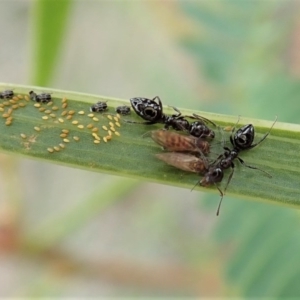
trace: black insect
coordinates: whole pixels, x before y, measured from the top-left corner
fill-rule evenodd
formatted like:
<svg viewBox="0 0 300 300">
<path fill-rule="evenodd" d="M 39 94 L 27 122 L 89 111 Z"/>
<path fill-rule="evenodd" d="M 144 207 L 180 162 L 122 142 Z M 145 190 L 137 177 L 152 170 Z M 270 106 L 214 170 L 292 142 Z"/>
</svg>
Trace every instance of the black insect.
<svg viewBox="0 0 300 300">
<path fill-rule="evenodd" d="M 206 123 L 211 123 L 214 127 L 216 124 L 209 120 L 200 116 L 193 114 L 193 116 L 182 116 L 180 111 L 176 107 L 170 106 L 175 110 L 176 114 L 169 116 L 163 113 L 163 107 L 160 98 L 157 96 L 152 99 L 138 97 L 130 99 L 131 104 L 135 112 L 142 118 L 147 121 L 141 124 L 151 124 L 160 123 L 165 124 L 164 128 L 167 129 L 171 128 L 178 131 L 187 131 L 192 135 L 196 137 L 207 138 L 214 138 L 215 134 L 211 129 L 207 127 Z M 190 118 L 198 121 L 196 121 L 191 123 L 185 118 Z M 138 123 L 134 122 L 130 121 L 130 123 Z M 157 99 L 158 103 L 155 101 Z"/>
<path fill-rule="evenodd" d="M 106 110 L 107 110 L 107 104 L 106 102 L 102 102 L 100 101 L 90 107 L 90 111 L 93 112 L 102 112 Z"/>
<path fill-rule="evenodd" d="M 52 100 L 51 95 L 50 93 L 45 93 L 37 94 L 33 91 L 30 91 L 29 93 L 30 99 L 34 101 L 40 103 L 38 102 L 44 103 L 48 103 Z"/>
<path fill-rule="evenodd" d="M 161 122 L 163 114 L 163 110 L 162 103 L 159 97 L 157 96 L 152 99 L 138 97 L 130 99 L 131 104 L 136 114 L 148 122 L 144 124 L 147 124 L 163 123 L 165 122 Z M 156 98 L 157 99 L 159 103 L 155 102 Z"/>
<path fill-rule="evenodd" d="M 230 138 L 230 142 L 233 148 L 231 149 L 224 147 L 224 153 L 222 154 L 209 166 L 208 171 L 204 176 L 200 182 L 200 185 L 204 186 L 208 186 L 214 184 L 218 189 L 220 193 L 221 199 L 217 211 L 218 216 L 223 197 L 230 182 L 233 176 L 234 172 L 235 165 L 233 161 L 236 159 L 244 166 L 253 169 L 259 170 L 264 173 L 271 178 L 272 176 L 268 173 L 256 167 L 248 165 L 239 157 L 239 153 L 245 150 L 249 150 L 255 147 L 265 140 L 267 136 L 268 136 L 277 120 L 277 116 L 275 120 L 268 132 L 258 142 L 253 144 L 255 135 L 255 130 L 253 125 L 249 124 L 244 126 L 239 129 L 234 133 L 235 127 L 233 127 L 232 132 Z M 223 178 L 224 174 L 224 170 L 228 169 L 231 168 L 232 170 L 229 176 L 223 193 L 217 185 L 217 183 L 221 182 Z"/>
<path fill-rule="evenodd" d="M 116 108 L 116 112 L 122 115 L 127 115 L 131 113 L 131 110 L 129 106 L 119 106 Z"/>
<path fill-rule="evenodd" d="M 14 92 L 11 90 L 6 90 L 2 92 L 0 92 L 0 99 L 12 99 L 14 95 Z"/>
</svg>

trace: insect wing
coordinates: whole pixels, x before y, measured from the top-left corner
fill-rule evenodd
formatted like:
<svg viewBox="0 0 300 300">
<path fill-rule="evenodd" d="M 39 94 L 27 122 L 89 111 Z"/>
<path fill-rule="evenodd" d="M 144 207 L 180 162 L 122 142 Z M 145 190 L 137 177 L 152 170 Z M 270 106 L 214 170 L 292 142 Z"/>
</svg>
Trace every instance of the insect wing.
<svg viewBox="0 0 300 300">
<path fill-rule="evenodd" d="M 206 172 L 207 170 L 205 166 L 205 164 L 202 159 L 196 157 L 196 156 L 188 154 L 173 152 L 166 152 L 168 153 L 162 153 L 156 154 L 157 158 L 172 166 L 187 172 L 201 173 L 201 174 Z"/>
<path fill-rule="evenodd" d="M 208 142 L 191 136 L 182 135 L 175 132 L 164 130 L 157 130 L 151 132 L 151 136 L 154 141 L 165 149 L 169 151 L 182 152 L 194 152 L 199 153 L 200 151 L 204 154 L 209 154 L 210 146 Z"/>
</svg>

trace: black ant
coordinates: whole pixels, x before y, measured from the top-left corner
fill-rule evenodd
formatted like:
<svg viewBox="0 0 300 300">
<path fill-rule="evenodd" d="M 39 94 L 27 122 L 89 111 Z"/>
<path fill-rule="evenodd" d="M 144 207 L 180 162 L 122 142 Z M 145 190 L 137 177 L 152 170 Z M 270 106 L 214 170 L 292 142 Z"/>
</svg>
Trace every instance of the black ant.
<svg viewBox="0 0 300 300">
<path fill-rule="evenodd" d="M 163 107 L 160 98 L 157 96 L 152 99 L 138 97 L 130 99 L 131 104 L 135 112 L 142 118 L 148 122 L 140 123 L 141 124 L 146 124 L 148 125 L 157 123 L 161 123 L 165 124 L 164 128 L 167 129 L 172 128 L 178 131 L 188 131 L 192 135 L 196 137 L 209 138 L 215 138 L 215 133 L 205 125 L 210 122 L 214 127 L 216 124 L 209 120 L 203 117 L 193 114 L 193 116 L 182 116 L 180 111 L 176 107 L 170 106 L 175 110 L 176 114 L 169 116 L 163 113 Z M 186 117 L 197 120 L 197 121 L 190 123 L 186 118 Z M 128 121 L 130 123 L 136 123 L 138 122 Z M 158 103 L 155 100 L 157 99 Z"/>
<path fill-rule="evenodd" d="M 235 126 L 233 127 L 232 132 L 230 138 L 230 142 L 234 149 L 230 149 L 224 146 L 224 153 L 222 154 L 209 166 L 208 171 L 200 182 L 200 185 L 207 186 L 213 184 L 216 186 L 220 193 L 221 199 L 217 211 L 217 217 L 219 214 L 220 208 L 224 195 L 229 184 L 233 176 L 235 165 L 233 161 L 236 159 L 244 166 L 253 169 L 259 170 L 264 173 L 271 178 L 272 176 L 268 173 L 256 167 L 248 165 L 239 157 L 239 153 L 245 150 L 249 150 L 255 147 L 265 140 L 267 136 L 268 136 L 277 120 L 277 116 L 274 122 L 269 130 L 261 139 L 261 140 L 254 144 L 253 143 L 255 135 L 255 130 L 253 125 L 251 124 L 246 125 L 237 130 L 234 135 Z M 233 169 L 232 170 L 229 176 L 223 193 L 219 187 L 215 184 L 222 181 L 224 173 L 223 171 L 229 168 Z"/>
<path fill-rule="evenodd" d="M 14 92 L 11 90 L 6 90 L 2 92 L 0 92 L 0 99 L 12 99 L 14 95 Z"/>
</svg>

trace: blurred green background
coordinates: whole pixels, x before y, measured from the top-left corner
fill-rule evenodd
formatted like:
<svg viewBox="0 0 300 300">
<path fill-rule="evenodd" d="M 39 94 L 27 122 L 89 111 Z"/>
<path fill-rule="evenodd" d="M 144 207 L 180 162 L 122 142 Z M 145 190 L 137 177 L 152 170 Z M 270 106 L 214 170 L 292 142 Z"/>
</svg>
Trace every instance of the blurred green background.
<svg viewBox="0 0 300 300">
<path fill-rule="evenodd" d="M 220 197 L 188 190 L 93 173 L 0 154 L 0 297 L 12 297 L 57 296 L 61 297 L 116 296 L 172 296 L 260 298 L 265 297 L 278 298 L 299 297 L 300 254 L 300 224 L 298 211 L 287 208 L 225 197 L 219 218 L 214 215 Z M 135 96 L 152 97 L 159 95 L 165 104 L 192 109 L 271 120 L 278 114 L 279 121 L 299 123 L 300 63 L 300 1 L 50 1 L 20 1 L 1 0 L 0 5 L 0 66 L 0 82 L 29 84 L 128 99 Z M 238 167 L 234 177 L 246 170 Z"/>
</svg>

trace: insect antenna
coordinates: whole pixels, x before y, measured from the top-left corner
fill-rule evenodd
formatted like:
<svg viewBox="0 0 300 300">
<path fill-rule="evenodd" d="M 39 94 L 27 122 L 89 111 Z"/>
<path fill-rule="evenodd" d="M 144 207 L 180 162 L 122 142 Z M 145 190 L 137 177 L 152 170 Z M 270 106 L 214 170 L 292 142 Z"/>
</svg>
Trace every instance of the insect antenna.
<svg viewBox="0 0 300 300">
<path fill-rule="evenodd" d="M 171 116 L 176 117 L 180 117 L 181 115 L 181 111 L 179 111 L 179 109 L 173 106 L 169 106 L 168 104 L 168 107 L 172 108 L 176 113 L 177 111 L 177 114 Z"/>
<path fill-rule="evenodd" d="M 234 135 L 235 129 L 238 124 L 240 119 L 240 115 L 238 115 L 238 119 L 234 126 L 232 128 L 231 133 L 230 140 L 232 140 Z"/>
<path fill-rule="evenodd" d="M 272 125 L 268 132 L 264 135 L 260 141 L 250 146 L 252 147 L 248 148 L 250 149 L 256 146 L 266 139 L 266 138 L 270 133 L 277 120 L 278 117 L 276 115 L 275 120 Z"/>
<path fill-rule="evenodd" d="M 205 123 L 209 123 L 213 125 L 214 127 L 218 127 L 219 126 L 212 121 L 206 118 L 201 116 L 194 113 L 193 112 L 193 116 L 185 116 L 187 117 L 191 117 L 189 118 L 201 120 Z"/>
</svg>

